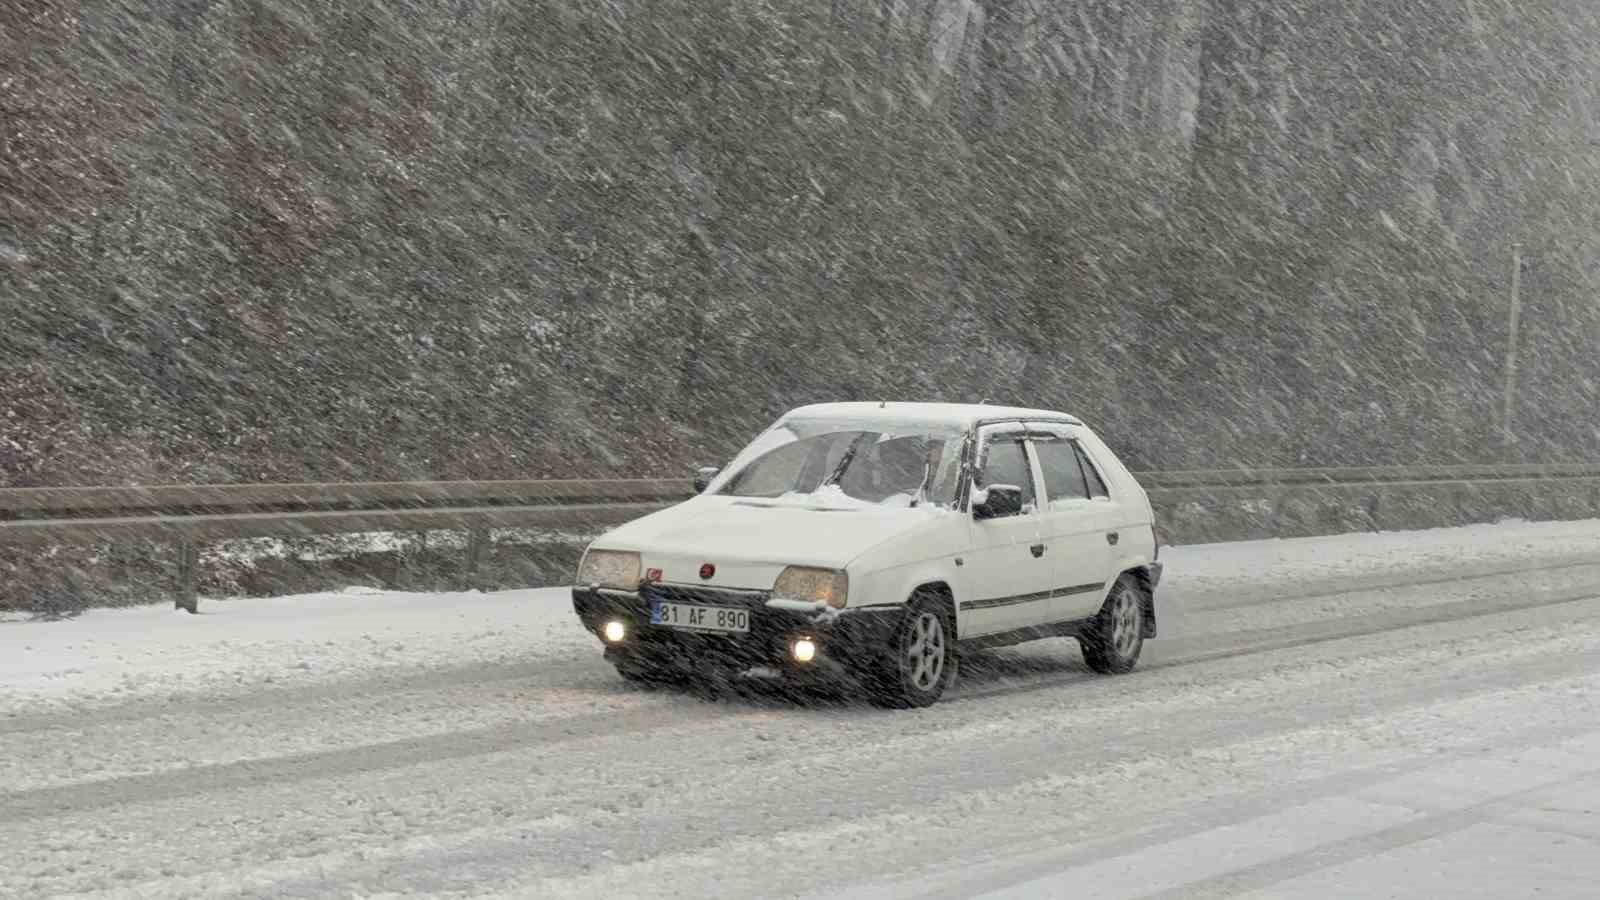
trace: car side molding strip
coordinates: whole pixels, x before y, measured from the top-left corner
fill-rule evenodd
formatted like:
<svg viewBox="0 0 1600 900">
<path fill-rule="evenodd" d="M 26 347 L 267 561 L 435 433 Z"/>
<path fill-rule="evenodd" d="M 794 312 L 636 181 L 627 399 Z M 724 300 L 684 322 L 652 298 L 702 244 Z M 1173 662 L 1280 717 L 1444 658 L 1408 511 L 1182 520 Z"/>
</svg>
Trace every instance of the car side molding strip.
<svg viewBox="0 0 1600 900">
<path fill-rule="evenodd" d="M 988 609 L 1044 600 L 1059 596 L 1070 596 L 1104 589 L 1103 581 L 1058 588 L 1047 591 L 1018 595 L 962 602 L 959 608 L 964 611 Z"/>
</svg>

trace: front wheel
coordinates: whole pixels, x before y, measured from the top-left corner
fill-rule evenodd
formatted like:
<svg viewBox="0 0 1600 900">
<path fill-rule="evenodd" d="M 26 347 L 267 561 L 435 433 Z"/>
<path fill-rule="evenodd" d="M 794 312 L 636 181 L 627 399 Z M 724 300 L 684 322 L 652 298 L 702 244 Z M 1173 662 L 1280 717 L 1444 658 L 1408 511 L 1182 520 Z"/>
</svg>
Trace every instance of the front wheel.
<svg viewBox="0 0 1600 900">
<path fill-rule="evenodd" d="M 1144 590 L 1132 575 L 1123 575 L 1116 582 L 1100 611 L 1079 636 L 1085 660 L 1090 669 L 1101 674 L 1122 674 L 1132 671 L 1138 662 L 1144 639 Z"/>
<path fill-rule="evenodd" d="M 957 666 L 953 624 L 947 605 L 931 599 L 918 599 L 910 605 L 892 639 L 888 657 L 879 663 L 879 670 L 873 680 L 873 702 L 889 708 L 917 708 L 929 706 L 938 700 L 955 678 Z"/>
</svg>

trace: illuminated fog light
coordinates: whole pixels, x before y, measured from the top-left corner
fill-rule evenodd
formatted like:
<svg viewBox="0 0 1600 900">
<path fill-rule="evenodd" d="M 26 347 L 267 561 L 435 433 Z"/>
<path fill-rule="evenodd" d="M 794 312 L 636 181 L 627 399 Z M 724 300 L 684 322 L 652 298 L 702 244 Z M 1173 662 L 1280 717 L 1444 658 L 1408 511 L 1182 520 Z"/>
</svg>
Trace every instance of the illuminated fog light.
<svg viewBox="0 0 1600 900">
<path fill-rule="evenodd" d="M 603 635 L 608 642 L 617 643 L 623 641 L 627 634 L 627 630 L 624 622 L 613 620 L 606 623 L 603 628 Z"/>
<path fill-rule="evenodd" d="M 792 646 L 792 655 L 797 662 L 808 663 L 814 659 L 817 649 L 816 644 L 812 639 L 803 638 L 794 642 Z"/>
</svg>

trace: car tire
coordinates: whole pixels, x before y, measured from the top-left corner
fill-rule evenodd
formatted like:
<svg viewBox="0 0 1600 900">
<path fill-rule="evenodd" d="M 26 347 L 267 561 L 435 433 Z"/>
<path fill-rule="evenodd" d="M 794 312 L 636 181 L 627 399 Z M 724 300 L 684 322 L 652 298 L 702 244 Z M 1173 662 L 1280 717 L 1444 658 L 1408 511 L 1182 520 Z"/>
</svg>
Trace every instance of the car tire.
<svg viewBox="0 0 1600 900">
<path fill-rule="evenodd" d="M 954 622 L 948 601 L 932 596 L 917 596 L 908 604 L 904 615 L 893 633 L 886 657 L 878 661 L 876 677 L 870 679 L 873 703 L 888 708 L 922 708 L 937 702 L 956 677 L 958 664 L 956 651 Z"/>
<path fill-rule="evenodd" d="M 1080 633 L 1079 640 L 1085 660 L 1090 669 L 1100 674 L 1126 674 L 1134 669 L 1142 651 L 1147 601 L 1144 590 L 1133 576 L 1124 574 L 1116 582 L 1099 612 Z"/>
</svg>

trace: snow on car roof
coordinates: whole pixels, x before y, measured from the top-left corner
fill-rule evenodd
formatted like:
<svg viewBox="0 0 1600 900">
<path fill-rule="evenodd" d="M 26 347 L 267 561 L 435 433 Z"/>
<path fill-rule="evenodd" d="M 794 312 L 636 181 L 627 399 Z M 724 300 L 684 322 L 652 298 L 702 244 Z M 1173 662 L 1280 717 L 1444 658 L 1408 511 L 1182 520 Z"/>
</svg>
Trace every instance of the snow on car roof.
<svg viewBox="0 0 1600 900">
<path fill-rule="evenodd" d="M 784 418 L 818 418 L 896 420 L 923 422 L 938 421 L 954 424 L 969 425 L 981 420 L 1004 419 L 1042 419 L 1067 420 L 1075 424 L 1082 424 L 1081 420 L 1062 412 L 1038 409 L 980 404 L 930 403 L 920 402 L 868 401 L 815 404 L 793 409 Z"/>
</svg>

